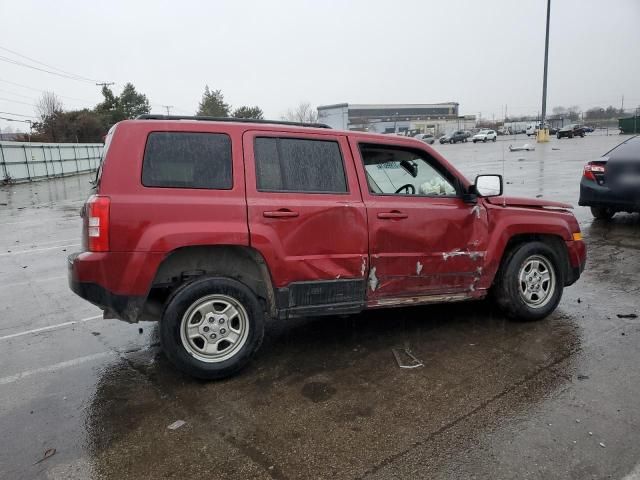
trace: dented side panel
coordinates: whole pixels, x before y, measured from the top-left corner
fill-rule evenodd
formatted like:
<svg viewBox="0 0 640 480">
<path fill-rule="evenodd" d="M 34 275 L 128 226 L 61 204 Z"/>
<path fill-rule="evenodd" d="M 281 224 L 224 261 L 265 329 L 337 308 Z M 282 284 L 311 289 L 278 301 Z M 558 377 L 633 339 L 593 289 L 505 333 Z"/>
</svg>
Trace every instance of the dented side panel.
<svg viewBox="0 0 640 480">
<path fill-rule="evenodd" d="M 384 298 L 447 294 L 459 292 L 473 292 L 477 290 L 482 274 L 486 255 L 488 235 L 488 221 L 487 210 L 483 204 L 469 204 L 456 197 L 435 197 L 404 195 L 377 195 L 369 192 L 362 160 L 360 156 L 357 138 L 349 138 L 366 208 L 369 227 L 370 269 L 368 279 L 367 298 L 370 306 Z M 388 213 L 401 213 L 395 218 L 388 218 Z"/>
<path fill-rule="evenodd" d="M 367 217 L 354 170 L 353 161 L 345 138 L 330 131 L 325 135 L 284 132 L 250 132 L 243 135 L 250 244 L 263 255 L 270 269 L 275 287 L 282 288 L 294 282 L 364 278 L 368 272 Z M 267 136 L 335 141 L 339 143 L 345 168 L 348 190 L 346 194 L 291 192 L 262 192 L 257 189 L 254 153 L 254 138 Z M 265 212 L 292 212 L 294 216 L 265 216 Z"/>
</svg>

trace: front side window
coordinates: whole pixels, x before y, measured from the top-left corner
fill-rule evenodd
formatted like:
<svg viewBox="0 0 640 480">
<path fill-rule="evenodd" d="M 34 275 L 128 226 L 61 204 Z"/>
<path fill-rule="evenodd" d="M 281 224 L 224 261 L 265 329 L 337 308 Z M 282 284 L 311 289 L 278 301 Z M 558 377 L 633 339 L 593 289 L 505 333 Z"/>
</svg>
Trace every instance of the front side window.
<svg viewBox="0 0 640 480">
<path fill-rule="evenodd" d="M 147 187 L 161 187 L 207 189 L 231 189 L 233 184 L 232 177 L 232 166 L 231 139 L 225 134 L 178 132 L 152 132 L 148 137 L 144 155 L 142 175 L 142 184 Z"/>
<path fill-rule="evenodd" d="M 426 154 L 419 153 L 413 150 L 373 145 L 361 145 L 360 150 L 363 161 L 370 192 L 376 194 L 435 196 L 456 196 L 456 191 L 452 179 L 447 178 L 432 166 Z"/>
<path fill-rule="evenodd" d="M 258 191 L 268 191 L 320 193 L 347 193 L 347 188 L 345 171 L 339 144 L 335 141 L 266 137 L 257 137 L 254 144 L 257 184 Z"/>
</svg>

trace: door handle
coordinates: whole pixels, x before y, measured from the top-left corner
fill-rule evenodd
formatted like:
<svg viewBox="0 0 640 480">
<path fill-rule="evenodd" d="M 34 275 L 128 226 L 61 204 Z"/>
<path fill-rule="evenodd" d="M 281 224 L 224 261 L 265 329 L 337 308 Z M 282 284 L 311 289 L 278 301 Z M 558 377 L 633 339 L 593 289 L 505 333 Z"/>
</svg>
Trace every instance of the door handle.
<svg viewBox="0 0 640 480">
<path fill-rule="evenodd" d="M 401 219 L 408 218 L 408 214 L 398 211 L 392 211 L 390 212 L 381 212 L 377 214 L 377 217 L 381 219 Z"/>
<path fill-rule="evenodd" d="M 293 211 L 286 209 L 282 209 L 275 211 L 264 211 L 263 216 L 267 218 L 293 218 L 299 216 L 299 212 Z"/>
</svg>

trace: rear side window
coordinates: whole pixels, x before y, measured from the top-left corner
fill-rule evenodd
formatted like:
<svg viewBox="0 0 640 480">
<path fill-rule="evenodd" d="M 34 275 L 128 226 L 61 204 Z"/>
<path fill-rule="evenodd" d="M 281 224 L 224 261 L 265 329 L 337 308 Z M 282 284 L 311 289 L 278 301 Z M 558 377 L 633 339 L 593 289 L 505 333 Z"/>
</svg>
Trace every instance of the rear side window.
<svg viewBox="0 0 640 480">
<path fill-rule="evenodd" d="M 230 138 L 224 134 L 176 132 L 153 132 L 148 137 L 144 156 L 142 174 L 142 184 L 147 187 L 162 187 L 208 189 L 232 189 L 232 167 L 231 144 Z"/>
<path fill-rule="evenodd" d="M 265 137 L 260 137 L 255 140 L 255 154 L 257 185 L 258 191 L 283 191 L 317 193 L 346 193 L 347 189 L 344 166 L 338 143 L 334 141 Z"/>
</svg>

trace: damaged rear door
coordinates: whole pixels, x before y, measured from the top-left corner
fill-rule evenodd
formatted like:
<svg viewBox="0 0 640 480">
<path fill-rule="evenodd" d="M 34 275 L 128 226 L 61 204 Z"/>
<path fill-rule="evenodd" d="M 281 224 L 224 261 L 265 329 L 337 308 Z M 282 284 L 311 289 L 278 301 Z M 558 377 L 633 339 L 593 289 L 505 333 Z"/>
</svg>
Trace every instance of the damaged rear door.
<svg viewBox="0 0 640 480">
<path fill-rule="evenodd" d="M 368 263 L 366 214 L 360 193 L 352 157 L 346 138 L 329 132 L 325 134 L 266 131 L 247 131 L 243 137 L 250 244 L 264 256 L 270 270 L 277 297 L 278 308 L 284 311 L 314 314 L 351 308 L 357 310 L 364 306 L 365 276 Z"/>
<path fill-rule="evenodd" d="M 476 296 L 475 287 L 481 276 L 487 244 L 487 213 L 484 207 L 467 203 L 462 200 L 456 178 L 426 151 L 393 142 L 387 144 L 359 143 L 357 139 L 350 138 L 369 224 L 370 266 L 368 278 L 367 298 L 370 306 L 400 303 L 429 301 L 429 297 L 450 295 L 454 298 Z"/>
</svg>

